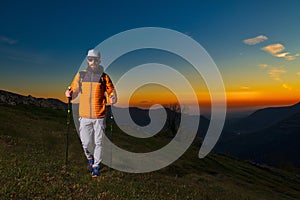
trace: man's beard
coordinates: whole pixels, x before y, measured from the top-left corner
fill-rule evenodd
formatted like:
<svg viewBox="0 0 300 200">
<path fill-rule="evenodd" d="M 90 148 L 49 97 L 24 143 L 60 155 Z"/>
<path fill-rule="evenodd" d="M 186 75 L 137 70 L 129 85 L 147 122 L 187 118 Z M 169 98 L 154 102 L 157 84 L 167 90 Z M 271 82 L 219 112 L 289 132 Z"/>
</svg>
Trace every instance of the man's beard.
<svg viewBox="0 0 300 200">
<path fill-rule="evenodd" d="M 89 66 L 88 65 L 88 70 L 89 70 L 94 73 L 97 73 L 102 74 L 103 72 L 103 67 L 100 65 L 94 65 L 93 67 Z"/>
</svg>

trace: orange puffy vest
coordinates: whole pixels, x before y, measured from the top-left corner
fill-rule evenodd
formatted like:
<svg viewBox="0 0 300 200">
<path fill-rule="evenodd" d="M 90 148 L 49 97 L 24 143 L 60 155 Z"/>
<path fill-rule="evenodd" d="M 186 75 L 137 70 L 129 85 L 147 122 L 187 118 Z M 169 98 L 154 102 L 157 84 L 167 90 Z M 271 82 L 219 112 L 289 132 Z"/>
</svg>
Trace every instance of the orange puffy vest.
<svg viewBox="0 0 300 200">
<path fill-rule="evenodd" d="M 109 76 L 105 73 L 99 74 L 101 73 L 95 73 L 89 70 L 84 70 L 77 73 L 71 85 L 71 89 L 73 93 L 72 98 L 75 99 L 79 94 L 79 116 L 86 118 L 104 118 L 106 115 L 106 98 L 105 91 L 109 97 L 110 96 L 113 95 L 114 87 L 112 82 Z"/>
</svg>

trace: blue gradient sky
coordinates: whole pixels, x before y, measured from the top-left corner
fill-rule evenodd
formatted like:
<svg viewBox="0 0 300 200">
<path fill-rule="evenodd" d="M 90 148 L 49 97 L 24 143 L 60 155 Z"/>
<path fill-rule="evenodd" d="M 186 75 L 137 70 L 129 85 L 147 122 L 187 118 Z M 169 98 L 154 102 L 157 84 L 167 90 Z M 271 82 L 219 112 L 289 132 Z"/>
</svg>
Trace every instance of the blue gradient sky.
<svg viewBox="0 0 300 200">
<path fill-rule="evenodd" d="M 2 1 L 0 8 L 0 66 L 1 70 L 0 81 L 1 89 L 19 93 L 26 95 L 30 94 L 37 97 L 51 97 L 64 99 L 63 94 L 66 87 L 70 82 L 77 71 L 86 54 L 87 50 L 96 46 L 107 38 L 120 32 L 135 28 L 152 26 L 172 29 L 188 35 L 201 44 L 214 60 L 219 68 L 224 80 L 229 102 L 233 105 L 254 105 L 284 104 L 295 103 L 300 100 L 300 41 L 299 37 L 300 33 L 300 1 L 295 0 L 279 1 L 227 1 L 223 0 L 215 1 L 157 1 L 152 1 L 52 1 Z M 267 38 L 255 44 L 243 41 L 258 36 L 263 36 Z M 286 49 L 279 51 L 273 45 L 263 51 L 265 46 L 279 44 Z"/>
</svg>

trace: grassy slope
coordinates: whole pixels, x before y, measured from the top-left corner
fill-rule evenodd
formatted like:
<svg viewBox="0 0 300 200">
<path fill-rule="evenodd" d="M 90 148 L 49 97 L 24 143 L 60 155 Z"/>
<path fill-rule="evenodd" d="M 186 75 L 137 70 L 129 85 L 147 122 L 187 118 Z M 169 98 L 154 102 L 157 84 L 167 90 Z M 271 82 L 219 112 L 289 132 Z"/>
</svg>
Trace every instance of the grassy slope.
<svg viewBox="0 0 300 200">
<path fill-rule="evenodd" d="M 65 171 L 65 145 L 66 117 L 65 112 L 25 106 L 8 106 L 0 105 L 0 198 L 40 198 L 44 199 L 65 198 L 76 198 L 121 199 L 241 199 L 297 199 L 300 195 L 300 181 L 295 172 L 288 172 L 275 169 L 265 169 L 254 166 L 248 162 L 240 161 L 224 156 L 213 154 L 201 160 L 197 158 L 198 147 L 193 146 L 178 160 L 168 167 L 155 172 L 143 174 L 130 174 L 108 169 L 106 165 L 102 167 L 102 175 L 96 179 L 92 179 L 90 174 L 86 170 L 86 161 L 83 155 L 76 131 L 73 126 L 70 135 L 69 160 L 68 172 Z M 150 151 L 153 146 L 157 147 L 161 146 L 167 142 L 165 138 L 158 137 L 146 142 L 142 140 L 130 140 L 114 126 L 115 135 L 114 140 L 119 146 L 130 147 L 130 142 L 141 142 L 142 151 Z"/>
</svg>

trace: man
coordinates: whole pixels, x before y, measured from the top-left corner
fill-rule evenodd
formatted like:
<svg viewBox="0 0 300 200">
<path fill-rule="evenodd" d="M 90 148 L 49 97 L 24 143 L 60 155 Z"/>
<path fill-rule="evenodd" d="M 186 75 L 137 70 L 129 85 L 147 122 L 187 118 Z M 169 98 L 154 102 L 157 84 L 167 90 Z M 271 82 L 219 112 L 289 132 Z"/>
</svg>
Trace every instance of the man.
<svg viewBox="0 0 300 200">
<path fill-rule="evenodd" d="M 88 66 L 86 70 L 81 71 L 77 73 L 73 80 L 71 85 L 71 89 L 65 92 L 66 97 L 74 99 L 80 94 L 79 113 L 79 127 L 80 137 L 85 155 L 88 160 L 88 168 L 92 173 L 92 177 L 94 178 L 99 176 L 99 166 L 102 159 L 102 137 L 105 132 L 106 103 L 106 99 L 105 92 L 110 100 L 111 105 L 117 103 L 117 98 L 115 90 L 112 82 L 109 76 L 104 72 L 104 68 L 100 64 L 100 52 L 93 49 L 88 51 L 87 60 Z M 93 152 L 88 151 L 88 145 L 93 141 L 95 145 L 95 148 Z"/>
</svg>

